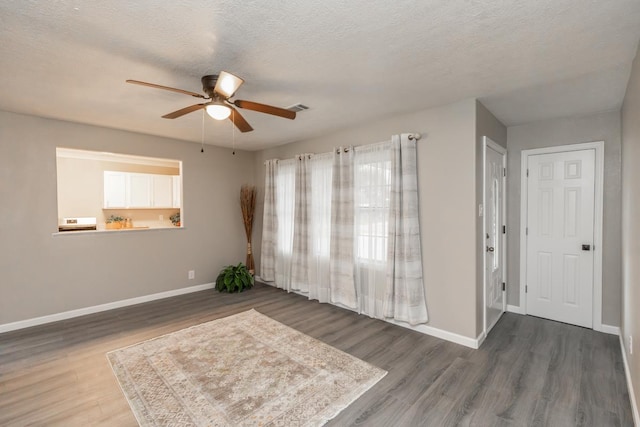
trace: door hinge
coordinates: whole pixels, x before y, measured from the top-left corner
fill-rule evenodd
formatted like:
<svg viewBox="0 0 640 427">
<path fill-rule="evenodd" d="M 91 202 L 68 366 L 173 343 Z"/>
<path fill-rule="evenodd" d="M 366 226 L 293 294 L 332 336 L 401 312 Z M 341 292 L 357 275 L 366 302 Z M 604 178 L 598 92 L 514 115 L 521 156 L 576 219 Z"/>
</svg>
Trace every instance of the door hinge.
<svg viewBox="0 0 640 427">
<path fill-rule="evenodd" d="M 526 175 L 528 178 L 529 174 L 529 169 L 527 169 L 526 171 Z"/>
<path fill-rule="evenodd" d="M 525 230 L 525 235 L 528 235 L 528 227 L 526 227 Z"/>
<path fill-rule="evenodd" d="M 506 176 L 506 168 L 503 168 L 503 176 L 507 177 Z"/>
<path fill-rule="evenodd" d="M 502 228 L 502 233 L 505 234 L 506 234 L 506 225 L 503 225 Z"/>
<path fill-rule="evenodd" d="M 506 285 L 504 281 L 502 284 L 502 291 L 506 291 Z"/>
<path fill-rule="evenodd" d="M 529 286 L 525 285 L 525 293 L 528 293 L 528 287 Z"/>
</svg>

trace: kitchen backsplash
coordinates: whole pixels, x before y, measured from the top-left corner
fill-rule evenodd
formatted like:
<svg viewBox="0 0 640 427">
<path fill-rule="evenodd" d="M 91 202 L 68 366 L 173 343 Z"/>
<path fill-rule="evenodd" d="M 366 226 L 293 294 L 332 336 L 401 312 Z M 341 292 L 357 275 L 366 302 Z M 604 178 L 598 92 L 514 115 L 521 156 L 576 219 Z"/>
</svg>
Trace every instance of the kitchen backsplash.
<svg viewBox="0 0 640 427">
<path fill-rule="evenodd" d="M 105 225 L 106 219 L 113 215 L 131 219 L 132 227 L 166 228 L 174 227 L 170 219 L 170 216 L 181 211 L 178 209 L 103 209 L 103 218 L 98 218 L 98 229 L 106 229 Z"/>
</svg>

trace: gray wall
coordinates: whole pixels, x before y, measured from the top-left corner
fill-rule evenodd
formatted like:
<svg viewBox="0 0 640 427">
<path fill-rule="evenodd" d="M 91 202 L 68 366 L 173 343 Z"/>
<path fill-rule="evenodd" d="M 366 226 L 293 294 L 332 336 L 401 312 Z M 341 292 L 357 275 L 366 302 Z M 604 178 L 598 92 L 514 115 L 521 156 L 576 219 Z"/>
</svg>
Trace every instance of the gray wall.
<svg viewBox="0 0 640 427">
<path fill-rule="evenodd" d="M 639 308 L 640 296 L 640 158 L 640 48 L 634 62 L 622 109 L 622 200 L 623 216 L 622 220 L 623 234 L 622 256 L 623 272 L 623 296 L 622 335 L 629 367 L 632 384 L 635 391 L 635 407 L 640 406 L 640 357 L 638 352 L 640 348 L 640 312 Z M 634 354 L 629 353 L 629 336 L 633 336 Z"/>
<path fill-rule="evenodd" d="M 603 280 L 602 324 L 616 326 L 620 326 L 621 296 L 621 159 L 620 113 L 615 111 L 580 117 L 563 118 L 537 122 L 519 126 L 515 126 L 507 128 L 508 151 L 507 186 L 508 205 L 507 210 L 508 244 L 508 304 L 519 307 L 520 289 L 520 198 L 521 150 L 595 141 L 604 141 L 605 149 L 604 173 Z"/>
<path fill-rule="evenodd" d="M 483 204 L 484 168 L 483 159 L 483 137 L 486 136 L 505 148 L 507 147 L 507 128 L 486 108 L 478 100 L 476 103 L 476 230 L 475 234 L 476 238 L 475 243 L 478 250 L 476 254 L 476 335 L 478 335 L 483 331 L 484 325 L 484 267 L 483 249 L 485 244 L 483 235 L 482 234 L 484 218 L 478 215 L 478 205 Z"/>
<path fill-rule="evenodd" d="M 214 281 L 218 270 L 224 265 L 244 260 L 245 240 L 239 205 L 240 184 L 253 182 L 254 154 L 240 151 L 233 157 L 230 150 L 207 146 L 202 154 L 197 144 L 109 129 L 9 113 L 0 112 L 0 271 L 0 325 L 13 322 Z M 57 229 L 56 179 L 56 146 L 176 159 L 183 161 L 183 214 L 185 229 L 178 229 L 53 236 Z M 187 270 L 196 270 L 196 280 L 187 280 Z"/>
<path fill-rule="evenodd" d="M 420 132 L 423 136 L 417 144 L 421 238 L 424 278 L 431 326 L 472 338 L 476 338 L 476 211 L 476 142 L 475 137 L 476 101 L 472 99 L 441 107 L 380 120 L 369 124 L 324 136 L 258 152 L 256 158 L 256 180 L 259 191 L 255 243 L 261 241 L 263 191 L 264 187 L 264 160 L 272 158 L 288 158 L 298 153 L 309 152 L 321 153 L 330 151 L 337 146 L 370 144 L 390 139 L 391 135 L 406 132 Z M 259 248 L 257 248 L 256 259 L 259 273 Z"/>
</svg>

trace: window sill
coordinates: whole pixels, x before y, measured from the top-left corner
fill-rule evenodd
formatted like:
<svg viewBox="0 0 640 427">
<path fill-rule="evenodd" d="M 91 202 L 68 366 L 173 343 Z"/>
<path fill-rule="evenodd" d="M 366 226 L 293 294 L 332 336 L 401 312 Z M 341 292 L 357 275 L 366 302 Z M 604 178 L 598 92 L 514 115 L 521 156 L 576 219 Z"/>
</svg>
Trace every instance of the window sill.
<svg viewBox="0 0 640 427">
<path fill-rule="evenodd" d="M 163 231 L 170 230 L 182 230 L 186 228 L 182 226 L 180 227 L 171 226 L 173 227 L 155 227 L 151 228 L 147 227 L 127 228 L 121 229 L 113 229 L 83 230 L 73 231 L 53 232 L 52 235 L 54 237 L 72 235 L 85 235 L 108 234 L 134 233 L 145 232 Z"/>
<path fill-rule="evenodd" d="M 144 207 L 140 206 L 141 207 L 102 207 L 102 210 L 168 210 L 181 209 L 180 206 L 148 206 Z"/>
</svg>

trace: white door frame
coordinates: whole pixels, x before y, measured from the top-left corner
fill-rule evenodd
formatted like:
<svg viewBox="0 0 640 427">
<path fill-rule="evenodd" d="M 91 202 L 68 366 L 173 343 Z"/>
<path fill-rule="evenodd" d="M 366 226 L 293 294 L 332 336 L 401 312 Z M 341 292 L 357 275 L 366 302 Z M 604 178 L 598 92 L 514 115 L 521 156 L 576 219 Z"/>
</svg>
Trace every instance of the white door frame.
<svg viewBox="0 0 640 427">
<path fill-rule="evenodd" d="M 486 160 L 487 146 L 503 155 L 503 167 L 505 171 L 502 182 L 502 196 L 501 217 L 506 227 L 506 212 L 507 198 L 506 177 L 507 155 L 507 150 L 486 136 L 483 136 L 483 199 L 482 232 L 481 245 L 480 249 L 483 254 L 483 328 L 485 338 L 493 325 L 487 325 L 486 294 L 487 296 L 486 252 L 485 248 L 486 222 L 484 215 L 484 211 L 486 211 L 487 202 L 486 185 Z M 507 259 L 506 234 L 501 232 L 500 237 L 502 246 L 501 267 L 502 282 L 506 284 L 507 271 Z M 503 312 L 506 311 L 507 295 L 506 288 L 503 292 Z"/>
<path fill-rule="evenodd" d="M 604 170 L 604 141 L 594 141 L 596 142 L 581 143 L 535 149 L 522 150 L 521 159 L 521 188 L 520 227 L 520 307 L 525 315 L 527 313 L 525 289 L 527 273 L 527 237 L 526 233 L 528 198 L 527 165 L 529 156 L 534 155 L 584 150 L 589 149 L 595 149 L 595 183 L 594 206 L 594 243 L 593 250 L 594 254 L 593 287 L 593 329 L 597 331 L 603 331 L 602 318 L 602 263 L 603 249 L 602 245 L 603 239 L 603 192 Z"/>
</svg>

